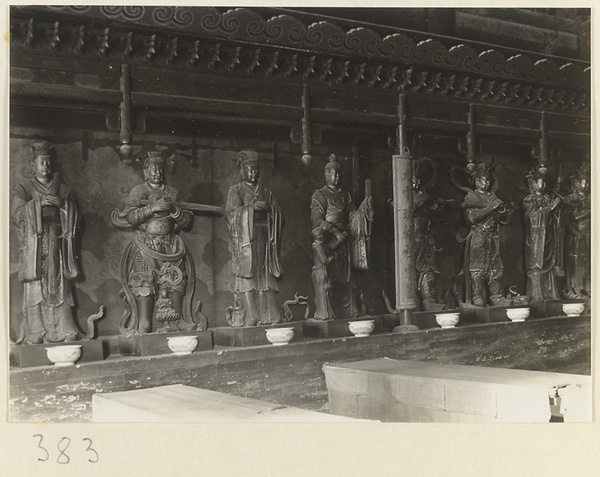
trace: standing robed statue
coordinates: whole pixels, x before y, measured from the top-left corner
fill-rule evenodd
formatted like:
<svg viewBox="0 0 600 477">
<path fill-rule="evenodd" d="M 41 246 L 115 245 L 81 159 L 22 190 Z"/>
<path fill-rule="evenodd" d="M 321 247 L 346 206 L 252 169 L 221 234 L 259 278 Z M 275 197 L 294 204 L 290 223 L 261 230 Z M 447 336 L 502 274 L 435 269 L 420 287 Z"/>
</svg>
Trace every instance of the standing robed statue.
<svg viewBox="0 0 600 477">
<path fill-rule="evenodd" d="M 17 343 L 35 344 L 45 342 L 57 342 L 78 340 L 82 337 L 74 321 L 72 310 L 74 305 L 71 282 L 79 276 L 75 243 L 78 221 L 78 213 L 73 193 L 68 186 L 61 181 L 60 174 L 54 170 L 55 151 L 48 141 L 38 141 L 33 144 L 31 164 L 33 176 L 30 180 L 14 187 L 11 208 L 12 218 L 16 226 L 19 243 L 19 279 L 23 284 L 23 324 Z"/>
<path fill-rule="evenodd" d="M 234 327 L 262 325 L 282 322 L 281 311 L 277 305 L 275 296 L 278 291 L 277 280 L 283 275 L 280 260 L 281 237 L 283 222 L 281 210 L 273 193 L 260 179 L 258 153 L 254 150 L 241 150 L 236 157 L 242 181 L 232 185 L 228 192 L 226 206 L 226 217 L 233 248 L 233 260 L 234 290 L 236 306 L 228 308 L 228 312 L 237 316 L 227 316 L 228 323 Z"/>
<path fill-rule="evenodd" d="M 589 166 L 586 162 L 571 178 L 571 192 L 564 200 L 565 221 L 567 230 L 565 248 L 565 270 L 567 285 L 567 297 L 572 298 L 582 298 L 591 295 L 591 207 L 590 184 L 590 173 Z"/>
<path fill-rule="evenodd" d="M 559 298 L 556 277 L 558 272 L 557 267 L 560 262 L 559 256 L 560 251 L 557 246 L 561 244 L 560 235 L 559 209 L 560 197 L 551 198 L 545 191 L 547 183 L 544 174 L 534 170 L 527 177 L 530 190 L 530 194 L 524 198 L 523 203 L 526 224 L 525 231 L 526 236 L 525 243 L 525 261 L 527 272 L 527 280 L 526 293 L 530 298 L 532 303 Z"/>
<path fill-rule="evenodd" d="M 341 189 L 339 185 L 341 177 L 341 166 L 337 161 L 335 155 L 331 155 L 325 167 L 325 186 L 315 191 L 311 200 L 311 218 L 313 245 L 313 263 L 312 277 L 315 300 L 315 309 L 314 320 L 326 320 L 359 316 L 359 310 L 352 277 L 352 269 L 368 271 L 367 252 L 373 217 L 373 202 L 368 185 L 365 198 L 357 209 L 352 200 L 350 193 Z"/>
</svg>

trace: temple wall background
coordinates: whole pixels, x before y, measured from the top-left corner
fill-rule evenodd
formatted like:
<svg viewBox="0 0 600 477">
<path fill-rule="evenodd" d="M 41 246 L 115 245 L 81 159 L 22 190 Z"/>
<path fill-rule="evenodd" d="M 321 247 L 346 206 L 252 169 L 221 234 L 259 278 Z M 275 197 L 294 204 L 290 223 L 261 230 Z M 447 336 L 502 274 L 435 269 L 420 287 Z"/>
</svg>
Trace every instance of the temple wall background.
<svg viewBox="0 0 600 477">
<path fill-rule="evenodd" d="M 96 324 L 100 335 L 116 334 L 124 308 L 119 293 L 121 286 L 119 280 L 121 253 L 134 236 L 134 231 L 117 230 L 110 222 L 110 213 L 115 207 L 123 208 L 123 201 L 135 185 L 144 182 L 140 163 L 124 164 L 118 154 L 118 135 L 104 132 L 64 129 L 12 128 L 10 144 L 10 181 L 11 187 L 30 178 L 30 146 L 35 139 L 49 139 L 54 144 L 63 181 L 76 193 L 81 219 L 78 241 L 82 276 L 75 283 L 76 316 L 82 328 L 87 316 L 97 311 L 99 305 L 106 305 L 106 316 Z M 147 150 L 156 149 L 164 151 L 166 156 L 176 155 L 175 169 L 166 175 L 165 182 L 179 189 L 181 200 L 207 204 L 224 205 L 229 187 L 239 180 L 239 170 L 234 163 L 235 153 L 243 148 L 255 148 L 260 154 L 261 178 L 273 191 L 285 215 L 285 222 L 281 249 L 284 277 L 280 282 L 279 303 L 292 298 L 296 291 L 303 295 L 312 295 L 311 273 L 312 255 L 310 236 L 310 199 L 313 192 L 324 184 L 323 171 L 325 159 L 316 158 L 310 168 L 304 168 L 290 143 L 244 139 L 194 138 L 194 146 L 190 137 L 137 136 L 133 158 L 142 156 Z M 214 217 L 196 214 L 192 230 L 181 234 L 194 260 L 196 271 L 194 307 L 197 300 L 202 301 L 202 311 L 209 318 L 209 327 L 226 326 L 225 308 L 233 304 L 230 241 L 224 217 Z M 18 243 L 12 222 L 10 232 L 11 336 L 17 337 L 21 316 L 22 289 L 17 277 L 18 267 Z M 343 148 L 329 148 L 329 152 L 344 153 Z"/>
<path fill-rule="evenodd" d="M 238 170 L 233 161 L 236 152 L 243 148 L 254 148 L 259 152 L 262 180 L 272 189 L 280 204 L 285 218 L 281 252 L 284 275 L 279 284 L 279 304 L 298 293 L 309 296 L 312 305 L 310 222 L 310 199 L 313 192 L 324 184 L 323 167 L 329 154 L 335 153 L 344 167 L 343 188 L 352 191 L 356 205 L 362 200 L 364 179 L 372 179 L 375 213 L 371 243 L 371 271 L 357 275 L 359 286 L 363 289 L 368 313 L 381 313 L 386 310 L 380 291 L 385 289 L 393 304 L 393 222 L 387 201 L 391 196 L 391 150 L 374 139 L 361 144 L 355 178 L 352 173 L 352 149 L 346 138 L 326 137 L 321 145 L 314 147 L 312 164 L 307 167 L 301 165 L 299 147 L 265 128 L 264 137 L 228 137 L 140 135 L 135 137 L 134 159 L 155 148 L 177 156 L 175 170 L 166 176 L 166 181 L 180 190 L 181 200 L 207 204 L 224 205 L 229 187 L 240 179 Z M 64 182 L 77 194 L 81 220 L 78 251 L 83 273 L 76 283 L 76 315 L 83 328 L 85 319 L 102 305 L 106 306 L 106 316 L 96 324 L 100 335 L 116 334 L 124 308 L 120 296 L 119 268 L 122 251 L 133 238 L 135 232 L 118 230 L 110 224 L 110 212 L 116 207 L 122 208 L 124 199 L 135 185 L 144 182 L 140 163 L 124 164 L 118 153 L 118 134 L 80 129 L 49 129 L 12 127 L 10 144 L 10 187 L 29 178 L 30 144 L 41 137 L 54 143 Z M 181 234 L 193 257 L 196 269 L 195 303 L 200 300 L 210 327 L 226 326 L 225 309 L 233 303 L 230 242 L 224 218 L 196 214 L 193 229 Z M 462 245 L 455 239 L 455 232 L 466 233 L 460 226 L 462 219 L 460 207 L 464 194 L 450 182 L 450 167 L 463 165 L 464 158 L 456 152 L 456 141 L 438 139 L 421 140 L 411 152 L 415 158 L 427 155 L 438 164 L 438 181 L 428 192 L 434 198 L 453 199 L 454 203 L 439 212 L 432 229 L 438 247 L 444 247 L 439 256 L 438 299 L 453 300 L 448 292 L 453 283 L 462 284 L 458 275 L 461 269 Z M 499 142 L 487 144 L 481 158 L 493 157 L 499 182 L 497 195 L 506 202 L 514 202 L 518 207 L 526 193 L 525 175 L 533 163 L 528 147 Z M 502 250 L 505 267 L 505 287 L 516 285 L 519 292 L 524 294 L 525 274 L 523 259 L 523 214 L 518 208 L 510 223 L 501 227 Z M 11 222 L 10 236 L 11 338 L 17 337 L 20 322 L 22 289 L 17 277 L 17 239 Z M 568 176 L 580 162 L 576 158 L 568 162 L 563 174 Z M 295 319 L 302 319 L 303 310 L 297 308 Z M 556 170 L 557 158 L 550 165 L 551 172 Z"/>
</svg>

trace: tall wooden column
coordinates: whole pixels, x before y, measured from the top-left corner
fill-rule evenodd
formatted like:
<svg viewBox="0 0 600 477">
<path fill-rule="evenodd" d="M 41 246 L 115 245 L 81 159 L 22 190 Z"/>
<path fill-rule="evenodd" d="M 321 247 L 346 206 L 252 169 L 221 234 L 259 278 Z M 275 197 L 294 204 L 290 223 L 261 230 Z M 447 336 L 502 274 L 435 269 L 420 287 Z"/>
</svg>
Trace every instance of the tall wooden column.
<svg viewBox="0 0 600 477">
<path fill-rule="evenodd" d="M 417 289 L 414 250 L 414 233 L 412 191 L 412 159 L 408 145 L 407 130 L 407 117 L 406 96 L 402 93 L 399 97 L 398 115 L 399 121 L 397 139 L 398 153 L 392 157 L 393 183 L 394 217 L 396 314 L 401 316 L 400 326 L 395 327 L 393 331 L 404 333 L 418 330 L 417 326 L 411 324 L 412 311 L 417 308 Z"/>
</svg>

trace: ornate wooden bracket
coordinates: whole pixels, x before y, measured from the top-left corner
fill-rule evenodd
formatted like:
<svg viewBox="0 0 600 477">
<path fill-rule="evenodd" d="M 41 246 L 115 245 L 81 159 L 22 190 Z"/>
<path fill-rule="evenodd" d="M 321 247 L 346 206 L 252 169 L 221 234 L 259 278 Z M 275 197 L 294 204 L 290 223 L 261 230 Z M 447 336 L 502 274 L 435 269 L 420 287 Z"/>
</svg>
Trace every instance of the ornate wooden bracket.
<svg viewBox="0 0 600 477">
<path fill-rule="evenodd" d="M 30 18 L 25 25 L 23 37 L 23 46 L 27 48 L 33 48 L 34 38 L 34 19 Z"/>
<path fill-rule="evenodd" d="M 85 25 L 81 25 L 78 30 L 76 30 L 74 37 L 75 41 L 74 42 L 74 52 L 77 54 L 81 54 L 83 51 L 85 44 Z"/>
<path fill-rule="evenodd" d="M 54 22 L 56 23 L 52 24 L 48 30 L 48 45 L 49 49 L 53 50 L 57 49 L 58 46 L 61 41 L 59 34 L 59 26 L 60 28 L 59 22 Z"/>
<path fill-rule="evenodd" d="M 128 32 L 121 40 L 123 45 L 123 49 L 121 55 L 124 58 L 128 58 L 131 54 L 133 50 L 133 32 Z"/>
<path fill-rule="evenodd" d="M 96 36 L 96 45 L 99 55 L 106 55 L 110 47 L 109 43 L 109 39 L 110 29 L 106 28 Z"/>
</svg>

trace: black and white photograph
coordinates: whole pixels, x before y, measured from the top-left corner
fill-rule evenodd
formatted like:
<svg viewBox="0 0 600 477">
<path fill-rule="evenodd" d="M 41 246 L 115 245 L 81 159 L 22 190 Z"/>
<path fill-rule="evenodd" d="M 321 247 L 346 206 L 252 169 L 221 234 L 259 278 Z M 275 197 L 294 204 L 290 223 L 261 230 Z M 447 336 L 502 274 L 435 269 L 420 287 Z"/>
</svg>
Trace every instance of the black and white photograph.
<svg viewBox="0 0 600 477">
<path fill-rule="evenodd" d="M 455 475 L 539 475 L 518 465 L 510 472 L 498 467 L 507 454 L 543 459 L 540 469 L 568 474 L 568 458 L 554 466 L 551 445 L 565 444 L 577 462 L 595 447 L 592 440 L 561 439 L 562 432 L 595 430 L 593 407 L 593 249 L 593 188 L 592 7 L 402 5 L 259 6 L 125 5 L 7 4 L 5 112 L 4 305 L 6 412 L 4 428 L 19 434 L 14 444 L 29 469 L 96 472 L 94 465 L 148 466 L 146 475 L 166 475 L 171 446 L 199 453 L 177 429 L 187 429 L 212 446 L 231 446 L 205 468 L 208 475 L 430 475 L 414 461 L 430 459 L 455 431 L 464 437 L 457 449 L 485 449 L 486 433 L 505 432 L 496 456 L 468 463 Z M 368 439 L 368 458 L 332 458 L 360 436 L 387 436 L 382 442 Z M 375 461 L 382 450 L 411 460 L 410 474 Z M 150 440 L 137 458 L 122 464 L 114 449 L 136 454 L 132 432 Z M 271 452 L 283 453 L 296 463 L 249 465 L 249 453 L 268 459 Z M 509 439 L 529 432 L 540 445 L 527 451 Z M 193 468 L 175 458 L 185 476 Z"/>
</svg>

